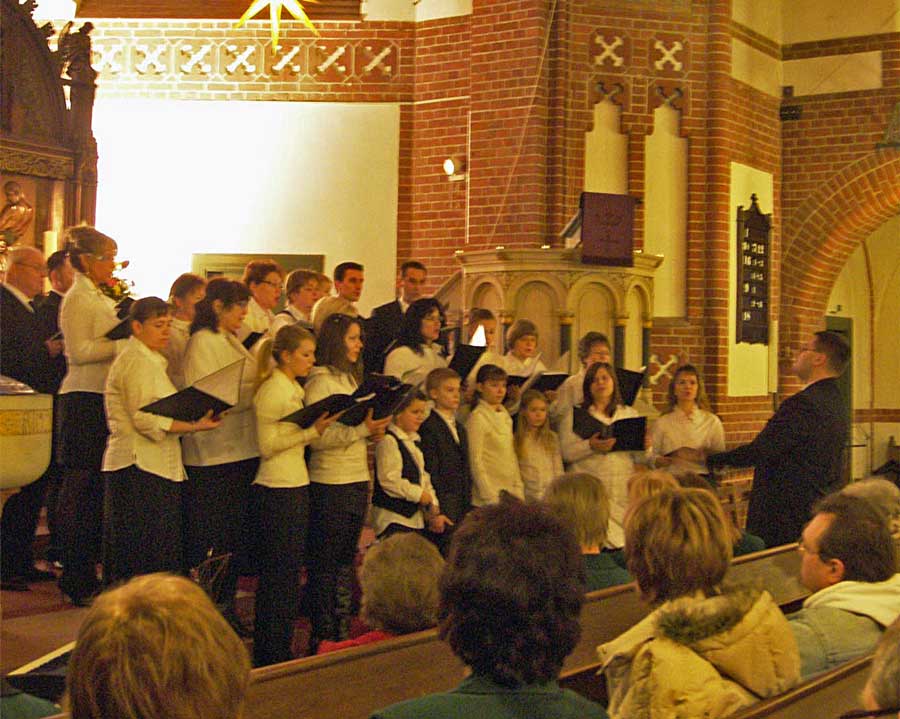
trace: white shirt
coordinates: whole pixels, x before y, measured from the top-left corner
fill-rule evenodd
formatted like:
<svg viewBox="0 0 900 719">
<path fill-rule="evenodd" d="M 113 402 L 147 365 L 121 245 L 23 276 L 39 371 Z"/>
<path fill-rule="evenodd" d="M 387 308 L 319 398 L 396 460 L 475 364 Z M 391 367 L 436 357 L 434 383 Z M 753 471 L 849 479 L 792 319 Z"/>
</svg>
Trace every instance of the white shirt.
<svg viewBox="0 0 900 719">
<path fill-rule="evenodd" d="M 141 407 L 177 392 L 166 372 L 166 360 L 160 353 L 153 351 L 137 338 L 131 337 L 126 342 L 125 348 L 112 364 L 107 379 L 105 397 L 107 420 L 110 431 L 102 467 L 103 471 L 114 471 L 134 465 L 151 474 L 176 482 L 183 481 L 185 477 L 179 437 L 169 432 L 174 419 L 142 411 Z"/>
<path fill-rule="evenodd" d="M 513 355 L 511 351 L 502 357 L 502 366 L 508 375 L 529 377 L 533 374 L 538 374 L 546 371 L 547 369 L 543 362 L 537 357 L 529 358 L 525 360 L 521 360 Z M 511 401 L 508 397 L 504 403 L 511 415 L 518 412 L 520 407 L 520 400 Z"/>
<path fill-rule="evenodd" d="M 434 344 L 421 344 L 422 354 L 418 354 L 407 346 L 399 346 L 389 352 L 385 361 L 384 374 L 395 377 L 406 383 L 414 385 L 420 384 L 425 381 L 429 372 L 436 368 L 447 366 L 447 361 L 440 353 L 440 348 Z"/>
<path fill-rule="evenodd" d="M 569 408 L 559 426 L 562 455 L 568 466 L 568 471 L 586 472 L 599 478 L 606 488 L 610 501 L 610 521 L 607 536 L 607 547 L 617 548 L 624 545 L 624 518 L 628 503 L 627 483 L 634 470 L 634 458 L 631 452 L 626 451 L 596 452 L 591 448 L 589 439 L 583 439 L 572 431 L 573 409 Z M 618 405 L 613 417 L 608 417 L 592 405 L 588 411 L 594 418 L 607 425 L 622 419 L 639 416 L 638 412 L 631 406 Z"/>
<path fill-rule="evenodd" d="M 197 331 L 191 336 L 185 356 L 184 371 L 187 386 L 240 359 L 245 360 L 237 405 L 224 413 L 221 425 L 215 429 L 185 436 L 183 440 L 184 463 L 189 466 L 211 466 L 239 461 L 259 456 L 256 434 L 256 423 L 252 408 L 257 368 L 255 360 L 232 333 L 223 331 L 217 332 L 205 328 Z"/>
<path fill-rule="evenodd" d="M 261 463 L 253 484 L 274 488 L 289 488 L 307 486 L 309 479 L 304 454 L 305 445 L 320 435 L 314 427 L 303 429 L 293 422 L 281 422 L 282 418 L 302 408 L 304 392 L 300 385 L 276 368 L 271 375 L 259 388 L 254 399 L 258 442 L 261 458 Z"/>
<path fill-rule="evenodd" d="M 569 376 L 558 389 L 557 396 L 551 409 L 551 420 L 556 424 L 560 421 L 567 411 L 584 402 L 583 384 L 586 374 L 586 369 L 583 367 L 577 374 Z"/>
<path fill-rule="evenodd" d="M 310 315 L 303 312 L 291 304 L 287 304 L 282 312 L 275 314 L 268 332 L 273 339 L 277 333 L 282 327 L 296 324 L 300 322 L 306 323 L 311 327 Z"/>
<path fill-rule="evenodd" d="M 651 443 L 654 456 L 666 455 L 682 447 L 704 450 L 708 453 L 717 453 L 725 450 L 724 430 L 720 419 L 713 413 L 697 408 L 689 416 L 677 406 L 674 410 L 660 416 L 655 422 L 651 431 Z M 668 468 L 678 474 L 678 467 L 674 465 Z M 701 466 L 696 466 L 694 470 L 703 470 Z"/>
<path fill-rule="evenodd" d="M 329 426 L 321 437 L 316 438 L 310 443 L 311 453 L 308 468 L 311 482 L 326 484 L 345 484 L 370 481 L 366 440 L 369 433 L 364 422 L 355 427 L 349 427 L 337 421 Z M 351 375 L 329 367 L 312 367 L 305 387 L 307 404 L 311 404 L 334 394 L 351 394 L 358 387 Z"/>
<path fill-rule="evenodd" d="M 479 358 L 466 379 L 466 382 L 469 387 L 474 387 L 476 380 L 478 371 L 484 364 L 492 364 L 504 369 L 504 358 L 493 350 L 487 349 Z"/>
<path fill-rule="evenodd" d="M 520 499 L 524 499 L 524 490 L 513 442 L 512 420 L 508 412 L 502 405 L 495 409 L 480 400 L 468 417 L 466 425 L 470 465 L 473 480 L 472 499 L 473 506 L 480 506 L 498 502 L 501 489 L 505 490 Z"/>
<path fill-rule="evenodd" d="M 268 333 L 274 319 L 274 314 L 269 310 L 263 309 L 252 296 L 248 302 L 248 310 L 241 327 L 237 333 L 237 337 L 242 343 L 252 332 L 260 332 L 264 334 Z"/>
<path fill-rule="evenodd" d="M 173 317 L 171 325 L 169 341 L 167 347 L 161 352 L 168 362 L 167 373 L 174 386 L 180 390 L 185 387 L 184 368 L 185 355 L 190 336 L 190 322 Z"/>
<path fill-rule="evenodd" d="M 392 423 L 389 427 L 389 431 L 394 433 L 410 453 L 419 470 L 420 484 L 415 484 L 402 477 L 402 457 L 395 438 L 387 434 L 375 447 L 375 459 L 379 484 L 389 496 L 416 503 L 420 501 L 422 493 L 426 491 L 433 497 L 434 506 L 438 505 L 437 497 L 430 480 L 430 475 L 426 472 L 424 457 L 419 447 L 415 444 L 420 438 L 417 433 L 407 433 Z M 425 525 L 424 511 L 420 510 L 410 517 L 373 505 L 372 510 L 373 529 L 377 535 L 384 531 L 390 524 L 394 523 L 421 530 Z"/>
<path fill-rule="evenodd" d="M 546 488 L 553 480 L 564 472 L 558 437 L 553 432 L 554 446 L 550 451 L 528 435 L 519 450 L 518 455 L 520 472 L 523 482 L 525 499 L 529 501 L 537 501 L 542 499 Z"/>
<path fill-rule="evenodd" d="M 105 296 L 87 276 L 76 270 L 73 284 L 63 299 L 60 310 L 59 325 L 64 337 L 65 352 L 68 364 L 68 370 L 58 393 L 82 392 L 103 393 L 108 373 L 116 353 L 125 347 L 127 340 L 111 340 L 103 336 L 119 322 L 113 300 Z"/>
<path fill-rule="evenodd" d="M 457 425 L 456 417 L 451 413 L 437 407 L 433 407 L 431 411 L 435 413 L 447 424 L 448 428 L 456 443 L 460 445 L 460 440 Z"/>
</svg>

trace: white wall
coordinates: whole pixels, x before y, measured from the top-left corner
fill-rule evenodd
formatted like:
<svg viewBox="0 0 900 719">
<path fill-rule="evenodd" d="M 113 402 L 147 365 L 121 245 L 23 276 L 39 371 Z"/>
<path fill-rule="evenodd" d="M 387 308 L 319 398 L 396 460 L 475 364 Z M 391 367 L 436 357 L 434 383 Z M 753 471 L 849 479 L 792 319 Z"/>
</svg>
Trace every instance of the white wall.
<svg viewBox="0 0 900 719">
<path fill-rule="evenodd" d="M 165 296 L 174 277 L 190 269 L 192 253 L 258 253 L 324 254 L 326 273 L 341 261 L 356 260 L 366 265 L 366 284 L 359 307 L 363 312 L 393 297 L 396 255 L 399 133 L 399 106 L 390 104 L 97 100 L 93 125 L 100 153 L 97 226 L 119 242 L 119 256 L 133 261 L 124 274 L 135 281 L 137 294 Z"/>
<path fill-rule="evenodd" d="M 442 18 L 472 14 L 472 0 L 419 0 L 415 2 L 411 0 L 366 0 L 363 4 L 363 15 L 367 21 L 410 21 L 420 22 Z"/>
</svg>

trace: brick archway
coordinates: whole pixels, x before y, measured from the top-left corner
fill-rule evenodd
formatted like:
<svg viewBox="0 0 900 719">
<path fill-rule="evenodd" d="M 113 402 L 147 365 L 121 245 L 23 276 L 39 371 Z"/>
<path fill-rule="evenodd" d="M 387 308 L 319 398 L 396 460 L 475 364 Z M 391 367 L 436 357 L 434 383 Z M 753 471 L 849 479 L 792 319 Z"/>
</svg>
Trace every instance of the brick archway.
<svg viewBox="0 0 900 719">
<path fill-rule="evenodd" d="M 787 349 L 796 346 L 813 332 L 821 328 L 831 290 L 848 258 L 860 243 L 889 218 L 900 212 L 900 150 L 884 149 L 875 152 L 845 167 L 806 199 L 784 227 L 785 249 L 782 261 L 782 279 L 779 338 L 780 347 Z M 785 376 L 783 371 L 780 384 L 786 389 L 797 383 L 795 378 Z"/>
</svg>

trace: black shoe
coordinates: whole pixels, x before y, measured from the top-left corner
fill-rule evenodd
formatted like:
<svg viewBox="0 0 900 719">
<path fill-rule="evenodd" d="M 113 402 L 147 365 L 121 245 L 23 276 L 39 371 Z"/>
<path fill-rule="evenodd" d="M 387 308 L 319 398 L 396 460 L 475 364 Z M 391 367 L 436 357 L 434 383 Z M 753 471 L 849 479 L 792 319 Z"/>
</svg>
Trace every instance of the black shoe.
<svg viewBox="0 0 900 719">
<path fill-rule="evenodd" d="M 29 568 L 31 569 L 26 570 L 23 576 L 24 580 L 31 583 L 50 581 L 54 581 L 58 578 L 53 572 L 41 570 L 35 567 Z"/>
<path fill-rule="evenodd" d="M 24 592 L 29 591 L 29 587 L 22 577 L 12 577 L 10 578 L 4 578 L 0 583 L 0 589 L 7 591 Z"/>
</svg>

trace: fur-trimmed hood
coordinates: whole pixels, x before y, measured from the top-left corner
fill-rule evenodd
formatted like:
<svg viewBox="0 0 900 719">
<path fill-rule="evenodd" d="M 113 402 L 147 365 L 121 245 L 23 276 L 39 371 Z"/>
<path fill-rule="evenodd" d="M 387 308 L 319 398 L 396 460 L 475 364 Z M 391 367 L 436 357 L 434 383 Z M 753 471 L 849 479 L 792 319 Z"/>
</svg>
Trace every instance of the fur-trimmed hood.
<svg viewBox="0 0 900 719">
<path fill-rule="evenodd" d="M 761 698 L 780 693 L 799 681 L 800 667 L 797 646 L 786 620 L 768 592 L 739 587 L 713 597 L 689 596 L 666 602 L 641 622 L 616 639 L 598 648 L 610 689 L 612 716 L 645 717 L 724 716 Z"/>
</svg>

